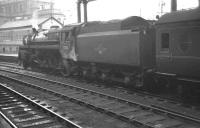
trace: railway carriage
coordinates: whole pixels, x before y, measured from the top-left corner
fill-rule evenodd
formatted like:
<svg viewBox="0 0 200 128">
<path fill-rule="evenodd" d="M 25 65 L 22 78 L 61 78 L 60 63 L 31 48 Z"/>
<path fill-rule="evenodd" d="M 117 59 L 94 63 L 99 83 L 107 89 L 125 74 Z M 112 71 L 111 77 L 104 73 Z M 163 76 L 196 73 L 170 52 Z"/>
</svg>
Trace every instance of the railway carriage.
<svg viewBox="0 0 200 128">
<path fill-rule="evenodd" d="M 170 74 L 176 74 L 182 77 L 191 77 L 196 78 L 200 77 L 200 66 L 199 68 L 200 60 L 200 50 L 199 52 L 200 45 L 199 41 L 200 39 L 200 35 L 199 37 L 200 31 L 200 18 L 199 13 L 200 15 L 200 10 L 198 9 L 194 9 L 196 10 L 190 10 L 178 12 L 171 13 L 164 16 L 157 22 L 157 40 L 157 57 L 156 55 L 157 61 L 157 67 L 158 71 L 163 72 Z"/>
<path fill-rule="evenodd" d="M 160 18 L 156 24 L 156 66 L 157 74 L 163 78 L 165 78 L 160 80 L 167 82 L 165 84 L 172 83 L 172 80 L 175 79 L 182 83 L 182 85 L 178 85 L 176 81 L 176 87 L 177 85 L 180 93 L 181 89 L 193 91 L 189 93 L 193 93 L 195 91 L 199 92 L 199 88 L 200 80 L 199 82 L 200 74 L 200 50 L 199 52 L 200 46 L 200 42 L 199 44 L 200 38 L 200 9 L 199 8 L 195 9 L 182 11 L 178 11 L 167 14 Z"/>
</svg>

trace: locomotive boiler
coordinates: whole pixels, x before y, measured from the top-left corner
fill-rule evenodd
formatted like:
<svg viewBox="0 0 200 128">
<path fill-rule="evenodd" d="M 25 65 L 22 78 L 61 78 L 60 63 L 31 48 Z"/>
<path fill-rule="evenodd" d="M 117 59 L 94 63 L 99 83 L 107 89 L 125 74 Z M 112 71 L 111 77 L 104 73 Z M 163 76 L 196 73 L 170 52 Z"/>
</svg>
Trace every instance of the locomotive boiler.
<svg viewBox="0 0 200 128">
<path fill-rule="evenodd" d="M 59 43 L 60 45 L 59 38 L 59 30 L 55 29 L 57 30 L 50 29 L 50 30 L 37 33 L 37 32 L 24 36 L 23 41 L 23 46 L 20 46 L 18 55 L 20 64 L 25 68 L 32 67 L 32 68 L 36 67 L 49 68 L 60 68 L 61 66 L 61 57 L 59 51 Z"/>
</svg>

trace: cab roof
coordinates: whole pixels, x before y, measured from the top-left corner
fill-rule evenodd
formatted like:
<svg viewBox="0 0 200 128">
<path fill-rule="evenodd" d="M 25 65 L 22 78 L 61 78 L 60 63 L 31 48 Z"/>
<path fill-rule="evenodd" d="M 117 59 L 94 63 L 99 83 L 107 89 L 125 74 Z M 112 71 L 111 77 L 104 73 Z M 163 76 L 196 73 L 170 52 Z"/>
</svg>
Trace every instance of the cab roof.
<svg viewBox="0 0 200 128">
<path fill-rule="evenodd" d="M 173 12 L 163 15 L 157 22 L 156 24 L 160 24 L 171 23 L 186 22 L 193 21 L 199 21 L 200 19 L 200 8 L 194 8 L 196 9 L 185 10 Z"/>
</svg>

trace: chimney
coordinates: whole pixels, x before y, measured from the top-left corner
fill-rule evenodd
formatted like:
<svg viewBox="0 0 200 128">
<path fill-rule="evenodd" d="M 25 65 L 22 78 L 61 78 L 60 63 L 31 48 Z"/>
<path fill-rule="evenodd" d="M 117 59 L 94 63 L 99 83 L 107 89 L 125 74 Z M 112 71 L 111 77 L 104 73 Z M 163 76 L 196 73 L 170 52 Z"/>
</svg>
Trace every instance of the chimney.
<svg viewBox="0 0 200 128">
<path fill-rule="evenodd" d="M 177 11 L 177 0 L 171 0 L 171 12 Z M 199 0 L 199 1 L 200 1 L 200 0 Z"/>
<path fill-rule="evenodd" d="M 87 7 L 88 1 L 87 0 L 83 0 L 84 12 L 84 23 L 87 23 Z"/>
<path fill-rule="evenodd" d="M 77 3 L 77 18 L 79 24 L 81 21 L 81 0 L 78 0 Z"/>
</svg>

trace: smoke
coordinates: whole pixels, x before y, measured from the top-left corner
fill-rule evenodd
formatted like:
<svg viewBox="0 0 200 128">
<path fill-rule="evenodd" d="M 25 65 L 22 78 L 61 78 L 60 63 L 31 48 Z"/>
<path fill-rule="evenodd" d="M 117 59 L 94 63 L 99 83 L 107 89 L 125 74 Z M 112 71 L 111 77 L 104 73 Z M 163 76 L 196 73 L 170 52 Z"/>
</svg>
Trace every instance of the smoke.
<svg viewBox="0 0 200 128">
<path fill-rule="evenodd" d="M 38 10 L 35 10 L 33 13 L 31 21 L 32 27 L 33 29 L 34 27 L 37 31 L 39 29 L 38 24 Z"/>
</svg>

